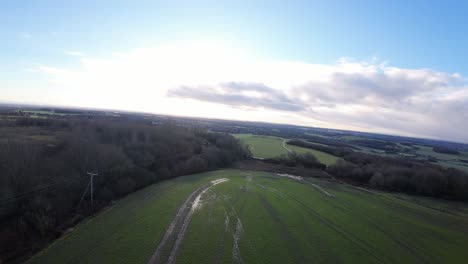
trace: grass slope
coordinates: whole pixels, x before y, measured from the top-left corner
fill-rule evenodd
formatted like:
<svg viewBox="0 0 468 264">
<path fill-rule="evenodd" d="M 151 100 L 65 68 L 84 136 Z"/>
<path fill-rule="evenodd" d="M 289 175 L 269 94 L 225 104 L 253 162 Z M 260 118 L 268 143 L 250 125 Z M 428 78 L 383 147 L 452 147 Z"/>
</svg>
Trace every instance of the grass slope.
<svg viewBox="0 0 468 264">
<path fill-rule="evenodd" d="M 283 154 L 285 155 L 289 152 L 282 146 L 284 139 L 277 137 L 261 135 L 243 134 L 234 134 L 232 135 L 241 140 L 244 144 L 248 145 L 251 151 L 253 156 L 263 158 L 270 158 L 279 156 Z M 286 145 L 286 147 L 298 153 L 304 153 L 308 152 L 313 154 L 321 163 L 328 165 L 335 163 L 338 158 L 335 156 L 319 151 L 311 149 L 299 147 L 298 146 Z"/>
<path fill-rule="evenodd" d="M 225 178 L 230 180 L 211 187 L 201 196 L 200 205 L 195 211 L 177 256 L 177 263 L 375 263 L 463 263 L 468 257 L 466 246 L 468 242 L 468 212 L 465 205 L 404 195 L 397 195 L 360 189 L 350 186 L 313 179 L 298 181 L 268 173 L 236 170 L 221 170 L 212 172 L 182 177 L 151 186 L 131 195 L 120 201 L 112 208 L 91 220 L 77 227 L 75 231 L 32 259 L 29 263 L 144 263 L 148 260 L 180 206 L 194 189 L 214 179 Z"/>
<path fill-rule="evenodd" d="M 302 154 L 303 153 L 311 153 L 322 163 L 328 166 L 329 165 L 333 164 L 337 161 L 338 157 L 335 156 L 327 153 L 312 149 L 305 148 L 291 145 L 287 145 L 287 147 L 295 152 Z"/>
<path fill-rule="evenodd" d="M 72 233 L 54 243 L 47 249 L 31 259 L 28 263 L 145 263 L 153 253 L 158 243 L 175 214 L 178 208 L 192 191 L 210 179 L 210 175 L 201 174 L 186 177 L 182 177 L 150 186 L 132 194 L 119 201 L 116 205 L 90 220 L 78 225 Z"/>
</svg>

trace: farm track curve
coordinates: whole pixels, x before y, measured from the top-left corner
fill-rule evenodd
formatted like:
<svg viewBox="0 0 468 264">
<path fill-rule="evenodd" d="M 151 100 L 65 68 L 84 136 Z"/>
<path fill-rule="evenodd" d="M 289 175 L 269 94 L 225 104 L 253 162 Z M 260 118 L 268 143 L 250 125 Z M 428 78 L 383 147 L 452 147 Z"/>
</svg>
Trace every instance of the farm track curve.
<svg viewBox="0 0 468 264">
<path fill-rule="evenodd" d="M 151 257 L 147 263 L 149 264 L 170 263 L 175 263 L 178 251 L 178 250 L 184 239 L 187 230 L 192 218 L 193 213 L 199 203 L 201 195 L 214 185 L 227 181 L 228 180 L 224 178 L 212 181 L 210 184 L 206 184 L 193 191 L 179 208 L 179 210 L 167 229 L 155 252 Z"/>
</svg>

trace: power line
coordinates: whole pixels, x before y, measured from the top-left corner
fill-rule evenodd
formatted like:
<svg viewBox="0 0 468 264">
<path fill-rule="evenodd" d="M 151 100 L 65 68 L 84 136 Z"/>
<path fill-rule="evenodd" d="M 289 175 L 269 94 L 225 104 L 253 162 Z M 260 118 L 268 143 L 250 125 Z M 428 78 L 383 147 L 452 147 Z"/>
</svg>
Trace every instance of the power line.
<svg viewBox="0 0 468 264">
<path fill-rule="evenodd" d="M 69 176 L 64 179 L 54 183 L 49 184 L 45 184 L 38 186 L 32 188 L 19 194 L 13 195 L 4 199 L 0 200 L 0 206 L 4 206 L 6 205 L 36 194 L 53 189 L 54 188 L 61 184 L 66 184 L 72 182 L 76 180 L 82 180 L 84 177 L 74 176 Z M 86 187 L 85 191 L 82 196 L 84 196 L 87 190 L 87 188 L 91 187 L 91 204 L 93 204 L 94 196 L 94 176 L 100 175 L 97 173 L 86 172 L 90 177 L 90 183 L 88 183 L 89 187 Z M 106 172 L 111 171 L 109 168 Z"/>
<path fill-rule="evenodd" d="M 2 206 L 8 204 L 35 194 L 50 190 L 56 187 L 61 184 L 66 184 L 75 181 L 80 180 L 83 178 L 73 177 L 68 177 L 67 179 L 57 182 L 50 184 L 39 186 L 31 189 L 20 194 L 14 195 L 0 200 L 0 206 Z"/>
<path fill-rule="evenodd" d="M 31 192 L 34 192 L 46 188 L 50 186 L 68 182 L 72 180 L 75 180 L 82 179 L 82 178 L 75 176 L 68 176 L 70 177 L 66 177 L 62 178 L 56 182 L 54 183 L 45 184 L 39 185 L 24 191 L 23 193 L 18 194 L 7 197 L 0 201 L 6 200 L 27 194 Z"/>
<path fill-rule="evenodd" d="M 69 180 L 74 177 L 72 177 L 65 178 L 65 180 L 66 181 L 62 180 L 58 182 L 46 184 L 39 185 L 24 191 L 23 193 L 13 195 L 5 198 L 1 200 L 0 201 L 6 200 L 17 197 L 17 196 L 21 196 L 25 194 L 27 194 L 31 192 L 36 192 L 34 191 L 40 190 L 47 187 L 51 185 L 53 185 L 57 184 L 62 183 Z"/>
</svg>

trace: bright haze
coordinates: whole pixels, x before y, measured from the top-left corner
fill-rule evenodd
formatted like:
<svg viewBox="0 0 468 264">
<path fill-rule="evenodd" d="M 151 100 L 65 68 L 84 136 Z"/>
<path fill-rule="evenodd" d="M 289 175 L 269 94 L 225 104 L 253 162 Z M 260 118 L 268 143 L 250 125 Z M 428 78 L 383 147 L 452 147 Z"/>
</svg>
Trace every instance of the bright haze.
<svg viewBox="0 0 468 264">
<path fill-rule="evenodd" d="M 0 10 L 0 102 L 21 103 L 128 110 L 177 115 L 283 123 L 425 137 L 468 142 L 468 51 L 468 6 L 460 1 L 362 1 L 260 1 L 231 2 L 215 1 L 25 1 L 3 1 Z"/>
</svg>

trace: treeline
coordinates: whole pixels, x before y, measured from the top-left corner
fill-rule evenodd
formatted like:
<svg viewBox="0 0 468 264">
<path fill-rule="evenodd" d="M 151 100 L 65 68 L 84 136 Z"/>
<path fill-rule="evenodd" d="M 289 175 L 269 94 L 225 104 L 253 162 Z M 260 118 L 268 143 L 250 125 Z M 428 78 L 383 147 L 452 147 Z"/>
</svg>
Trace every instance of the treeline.
<svg viewBox="0 0 468 264">
<path fill-rule="evenodd" d="M 468 200 L 468 174 L 462 171 L 451 168 L 447 168 L 429 163 L 412 160 L 407 160 L 400 158 L 385 157 L 362 153 L 355 152 L 345 156 L 335 164 L 328 167 L 327 172 L 335 177 L 350 180 L 371 186 L 371 187 L 385 190 L 436 197 L 459 200 Z"/>
<path fill-rule="evenodd" d="M 317 136 L 308 136 L 304 137 L 308 142 L 298 139 L 293 139 L 288 142 L 288 144 L 295 145 L 318 150 L 337 156 L 341 157 L 353 151 L 351 150 L 356 150 L 360 149 L 349 144 L 343 143 L 335 140 L 324 138 Z M 349 141 L 349 143 L 354 144 L 358 146 L 376 149 L 382 150 L 388 153 L 396 153 L 400 151 L 400 149 L 397 144 L 393 142 L 377 140 L 369 139 L 354 139 Z"/>
<path fill-rule="evenodd" d="M 324 170 L 327 166 L 321 163 L 320 163 L 314 155 L 310 153 L 299 154 L 295 152 L 291 152 L 287 155 L 283 155 L 276 157 L 271 158 L 267 158 L 262 161 L 269 163 L 291 167 L 297 167 L 312 168 Z"/>
<path fill-rule="evenodd" d="M 287 142 L 287 144 L 288 144 L 306 148 L 313 149 L 320 151 L 339 157 L 343 157 L 353 152 L 350 148 L 346 147 L 334 147 L 308 142 L 298 139 L 292 139 Z"/>
<path fill-rule="evenodd" d="M 347 148 L 354 149 L 355 147 L 353 146 L 340 141 L 333 138 L 329 138 L 316 135 L 305 134 L 305 135 L 300 136 L 300 138 L 303 138 L 309 142 L 316 143 L 317 143 L 330 146 L 340 148 Z"/>
<path fill-rule="evenodd" d="M 311 143 L 296 139 L 288 140 L 288 144 L 317 150 L 341 157 L 336 164 L 327 167 L 326 171 L 335 177 L 359 183 L 368 185 L 374 188 L 407 193 L 429 196 L 460 200 L 468 200 L 468 174 L 462 171 L 451 168 L 447 168 L 437 165 L 431 163 L 397 157 L 387 157 L 359 152 L 355 152 L 347 148 L 339 148 Z"/>
<path fill-rule="evenodd" d="M 355 139 L 348 141 L 351 143 L 360 146 L 385 151 L 385 152 L 390 154 L 394 153 L 398 153 L 400 151 L 400 147 L 394 142 L 370 139 Z"/>
<path fill-rule="evenodd" d="M 460 155 L 460 152 L 456 150 L 445 147 L 437 146 L 435 147 L 433 147 L 433 151 L 439 153 L 445 154 Z"/>
<path fill-rule="evenodd" d="M 107 205 L 111 201 L 138 189 L 161 180 L 227 166 L 233 162 L 248 156 L 248 150 L 230 135 L 181 127 L 170 123 L 154 126 L 128 121 L 85 120 L 75 119 L 65 120 L 21 118 L 14 122 L 4 123 L 0 130 L 17 132 L 16 134 L 6 133 L 0 140 L 0 240 L 1 255 L 0 262 L 23 256 L 25 251 L 38 249 L 60 234 L 73 223 Z M 100 173 L 94 179 L 94 207 L 90 206 L 89 191 L 84 194 L 89 182 L 88 171 Z M 29 136 L 23 135 L 23 131 L 32 131 L 54 138 L 43 141 L 39 135 L 36 141 Z M 14 252 L 20 255 L 6 255 Z"/>
</svg>

